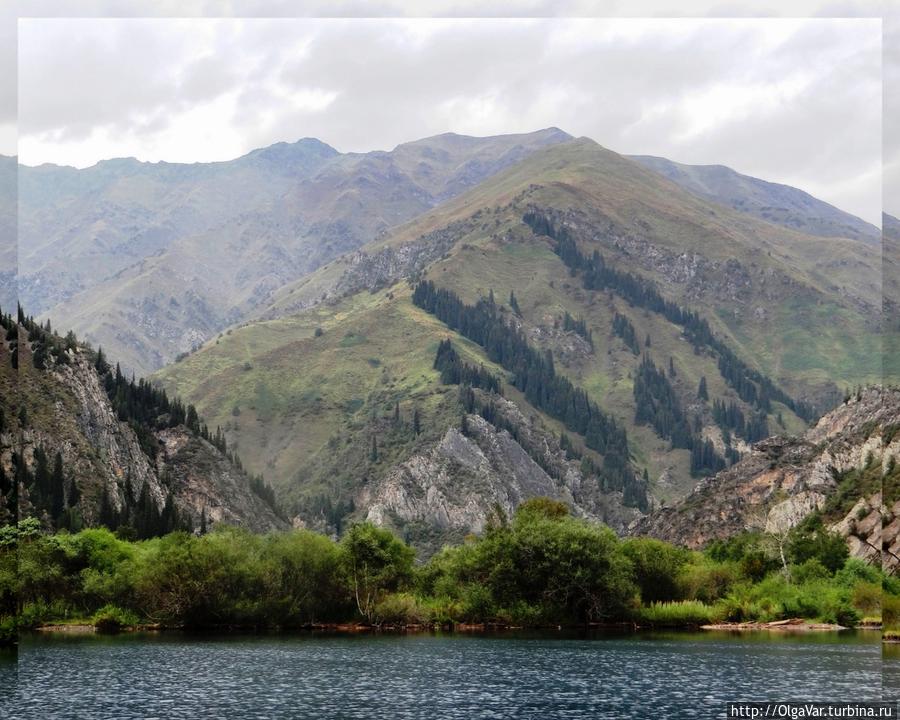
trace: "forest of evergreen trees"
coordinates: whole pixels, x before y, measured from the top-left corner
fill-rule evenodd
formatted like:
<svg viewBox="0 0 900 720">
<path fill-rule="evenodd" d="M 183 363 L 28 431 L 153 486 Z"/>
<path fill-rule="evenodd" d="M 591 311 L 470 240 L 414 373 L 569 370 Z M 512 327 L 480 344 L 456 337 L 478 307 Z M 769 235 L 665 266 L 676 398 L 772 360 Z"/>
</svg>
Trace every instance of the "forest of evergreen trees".
<svg viewBox="0 0 900 720">
<path fill-rule="evenodd" d="M 432 281 L 422 281 L 415 288 L 412 299 L 415 305 L 432 314 L 456 331 L 484 348 L 489 358 L 511 373 L 511 384 L 523 393 L 532 405 L 564 423 L 569 430 L 583 436 L 586 445 L 604 456 L 603 476 L 611 488 L 622 490 L 636 481 L 630 462 L 626 432 L 612 417 L 602 411 L 583 389 L 576 387 L 566 378 L 556 373 L 551 353 L 538 351 L 529 345 L 521 331 L 509 325 L 499 312 L 493 297 L 482 299 L 474 306 L 466 305 L 452 290 L 436 288 Z"/>
<path fill-rule="evenodd" d="M 713 419 L 725 433 L 737 435 L 752 443 L 765 438 L 769 436 L 768 420 L 765 413 L 759 412 L 753 413 L 748 421 L 740 408 L 734 401 L 726 402 L 714 399 L 712 409 Z"/>
<path fill-rule="evenodd" d="M 575 240 L 564 226 L 558 226 L 545 214 L 529 210 L 522 218 L 536 234 L 548 236 L 555 241 L 554 251 L 574 273 L 580 272 L 584 288 L 590 290 L 613 290 L 632 305 L 659 313 L 671 322 L 683 328 L 686 337 L 698 351 L 702 348 L 710 349 L 718 359 L 720 372 L 725 380 L 738 394 L 741 399 L 765 413 L 771 412 L 771 401 L 779 401 L 809 423 L 816 417 L 815 409 L 807 403 L 796 401 L 775 385 L 772 380 L 746 364 L 720 339 L 715 336 L 708 322 L 697 313 L 664 298 L 652 282 L 629 272 L 617 270 L 607 265 L 603 256 L 596 250 L 589 256 L 581 253 Z"/>
<path fill-rule="evenodd" d="M 500 379 L 485 369 L 483 365 L 477 368 L 462 361 L 457 352 L 452 346 L 450 339 L 446 339 L 439 343 L 433 367 L 440 372 L 442 384 L 466 385 L 502 395 Z"/>
<path fill-rule="evenodd" d="M 640 425 L 651 425 L 660 437 L 670 439 L 673 448 L 691 449 L 693 441 L 690 423 L 672 386 L 664 372 L 658 369 L 650 357 L 645 354 L 634 378 L 633 393 L 636 405 L 635 422 Z"/>
</svg>

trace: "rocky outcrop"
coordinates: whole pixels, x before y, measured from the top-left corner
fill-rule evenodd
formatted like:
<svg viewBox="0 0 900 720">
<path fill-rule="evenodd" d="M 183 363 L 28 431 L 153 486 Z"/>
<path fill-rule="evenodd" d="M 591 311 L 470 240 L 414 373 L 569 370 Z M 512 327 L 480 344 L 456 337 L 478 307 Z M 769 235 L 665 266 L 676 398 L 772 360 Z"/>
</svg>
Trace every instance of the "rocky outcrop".
<svg viewBox="0 0 900 720">
<path fill-rule="evenodd" d="M 621 493 L 603 493 L 597 486 L 596 478 L 585 478 L 574 461 L 568 459 L 553 436 L 548 436 L 525 418 L 513 403 L 500 399 L 498 412 L 516 423 L 518 442 L 507 430 L 499 430 L 480 416 L 472 414 L 466 416 L 466 434 L 451 427 L 437 443 L 396 466 L 374 487 L 363 489 L 356 506 L 368 508 L 367 519 L 377 524 L 400 526 L 419 522 L 445 533 L 462 534 L 481 531 L 497 507 L 509 517 L 521 502 L 531 497 L 546 496 L 567 503 L 576 515 L 601 521 L 621 530 L 640 513 L 622 506 Z"/>
<path fill-rule="evenodd" d="M 831 530 L 846 538 L 851 556 L 856 557 L 872 564 L 882 563 L 886 571 L 891 572 L 896 570 L 896 554 L 892 561 L 890 551 L 882 560 L 882 497 L 880 492 L 873 495 L 860 498 L 844 518 L 830 526 Z"/>
<path fill-rule="evenodd" d="M 198 520 L 204 512 L 208 522 L 242 526 L 257 532 L 265 532 L 273 529 L 286 527 L 287 523 L 276 515 L 270 506 L 248 488 L 248 479 L 245 473 L 239 470 L 212 444 L 192 434 L 183 426 L 159 431 L 160 452 L 157 458 L 158 473 L 165 479 L 167 488 L 172 491 L 181 510 Z"/>
<path fill-rule="evenodd" d="M 836 476 L 853 469 L 880 468 L 885 475 L 893 468 L 900 453 L 900 439 L 885 431 L 900 422 L 900 389 L 869 387 L 860 391 L 824 417 L 801 438 L 774 437 L 755 444 L 750 454 L 733 466 L 699 483 L 688 497 L 674 506 L 663 508 L 638 521 L 630 530 L 634 534 L 650 535 L 694 548 L 700 548 L 712 539 L 727 537 L 745 530 L 756 529 L 772 533 L 783 533 L 795 526 L 814 510 L 823 508 L 837 486 Z M 833 524 L 833 529 L 846 537 L 853 555 L 874 562 L 882 545 L 881 528 L 881 493 L 861 498 L 846 517 Z M 898 537 L 892 525 L 892 543 Z"/>
<path fill-rule="evenodd" d="M 309 289 L 302 283 L 296 288 L 291 290 L 284 301 L 276 303 L 260 315 L 260 319 L 271 319 L 295 313 L 322 303 L 335 302 L 344 297 L 363 291 L 374 292 L 382 288 L 388 287 L 405 278 L 413 278 L 419 275 L 428 265 L 445 256 L 462 236 L 471 229 L 465 221 L 460 221 L 421 236 L 414 241 L 395 246 L 386 246 L 368 251 L 360 250 L 346 255 L 335 262 L 335 266 L 344 268 L 321 284 Z"/>
<path fill-rule="evenodd" d="M 50 459 L 61 454 L 69 497 L 73 483 L 78 490 L 78 509 L 87 525 L 98 523 L 103 495 L 118 513 L 140 496 L 144 487 L 161 512 L 170 493 L 181 517 L 189 517 L 197 528 L 204 510 L 209 524 L 223 522 L 264 531 L 287 526 L 251 488 L 250 478 L 215 447 L 183 426 L 156 431 L 157 451 L 154 458 L 143 448 L 133 427 L 118 417 L 87 352 L 67 351 L 68 363 L 52 363 L 47 370 L 32 368 L 30 348 L 27 343 L 20 344 L 18 380 L 19 398 L 27 410 L 27 423 L 14 434 L 4 433 L 1 459 L 7 472 L 11 471 L 13 451 L 33 470 L 36 449 L 41 447 Z M 27 515 L 31 506 L 27 487 L 20 487 L 20 510 Z"/>
</svg>

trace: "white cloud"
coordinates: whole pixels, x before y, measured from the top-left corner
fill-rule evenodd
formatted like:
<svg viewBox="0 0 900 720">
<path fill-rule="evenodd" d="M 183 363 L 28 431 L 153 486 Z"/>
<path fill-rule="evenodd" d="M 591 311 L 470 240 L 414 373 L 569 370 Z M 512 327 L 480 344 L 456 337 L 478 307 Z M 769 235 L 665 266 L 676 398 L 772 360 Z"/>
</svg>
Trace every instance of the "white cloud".
<svg viewBox="0 0 900 720">
<path fill-rule="evenodd" d="M 28 164 L 50 161 L 83 166 L 113 155 L 175 161 L 225 159 L 273 142 L 314 135 L 343 151 L 386 150 L 402 142 L 445 131 L 487 135 L 557 126 L 621 152 L 658 154 L 691 163 L 722 163 L 757 176 L 793 184 L 873 221 L 880 215 L 881 55 L 879 20 L 511 19 L 311 19 L 21 20 L 19 48 L 20 157 Z M 596 3 L 563 3 L 570 11 L 587 13 Z M 863 3 L 846 3 L 833 9 L 859 15 Z M 551 3 L 525 3 L 535 14 L 548 13 Z M 744 3 L 718 3 L 719 12 L 738 11 Z M 448 14 L 467 4 L 442 3 Z M 385 13 L 398 5 L 382 2 Z"/>
</svg>

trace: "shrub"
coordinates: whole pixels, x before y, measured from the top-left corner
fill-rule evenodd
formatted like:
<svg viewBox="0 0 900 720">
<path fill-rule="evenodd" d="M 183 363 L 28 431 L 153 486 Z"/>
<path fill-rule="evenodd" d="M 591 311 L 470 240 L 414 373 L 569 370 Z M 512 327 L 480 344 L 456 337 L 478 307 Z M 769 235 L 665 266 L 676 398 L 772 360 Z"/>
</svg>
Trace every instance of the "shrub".
<svg viewBox="0 0 900 720">
<path fill-rule="evenodd" d="M 20 629 L 32 629 L 47 623 L 64 619 L 69 616 L 69 608 L 65 602 L 59 599 L 48 601 L 39 599 L 33 602 L 28 602 L 23 605 L 17 617 L 17 622 Z"/>
<path fill-rule="evenodd" d="M 689 554 L 685 550 L 654 539 L 646 538 L 635 538 L 623 542 L 622 547 L 625 556 L 631 561 L 633 576 L 640 590 L 642 600 L 646 603 L 675 599 L 679 595 L 678 578 L 681 568 L 688 562 Z"/>
<path fill-rule="evenodd" d="M 4 616 L 0 618 L 0 647 L 14 644 L 18 638 L 18 628 L 17 619 L 12 616 Z"/>
<path fill-rule="evenodd" d="M 821 562 L 818 558 L 811 558 L 800 565 L 791 569 L 791 576 L 794 582 L 801 584 L 811 581 L 821 580 L 828 578 L 830 574 L 827 568 Z"/>
<path fill-rule="evenodd" d="M 683 567 L 678 577 L 677 584 L 679 597 L 690 600 L 698 600 L 705 603 L 713 603 L 725 597 L 737 579 L 738 572 L 733 563 L 720 564 L 701 559 L 695 564 L 688 564 Z"/>
<path fill-rule="evenodd" d="M 459 610 L 459 620 L 468 623 L 477 623 L 490 622 L 496 620 L 498 612 L 490 589 L 480 583 L 469 583 L 462 588 Z"/>
<path fill-rule="evenodd" d="M 100 632 L 114 633 L 126 628 L 135 627 L 140 621 L 137 615 L 133 612 L 111 604 L 108 604 L 98 610 L 93 617 L 93 623 L 96 629 Z"/>
<path fill-rule="evenodd" d="M 426 618 L 429 623 L 441 625 L 446 625 L 458 622 L 462 614 L 460 602 L 446 595 L 438 597 L 426 597 L 420 601 L 420 606 L 425 614 Z"/>
<path fill-rule="evenodd" d="M 853 589 L 852 600 L 853 607 L 864 614 L 876 614 L 881 610 L 882 602 L 882 590 L 880 584 L 864 582 L 859 584 Z"/>
<path fill-rule="evenodd" d="M 882 619 L 884 630 L 900 630 L 900 596 L 886 592 L 882 596 L 881 600 L 882 604 Z"/>
<path fill-rule="evenodd" d="M 408 593 L 392 593 L 386 595 L 375 604 L 375 615 L 377 622 L 392 625 L 400 625 L 419 624 L 427 619 L 427 611 L 420 606 L 416 598 Z"/>
<path fill-rule="evenodd" d="M 851 587 L 855 585 L 860 581 L 870 583 L 880 583 L 883 576 L 879 568 L 869 564 L 862 560 L 857 558 L 848 558 L 844 565 L 835 575 L 835 579 L 839 584 Z"/>
</svg>

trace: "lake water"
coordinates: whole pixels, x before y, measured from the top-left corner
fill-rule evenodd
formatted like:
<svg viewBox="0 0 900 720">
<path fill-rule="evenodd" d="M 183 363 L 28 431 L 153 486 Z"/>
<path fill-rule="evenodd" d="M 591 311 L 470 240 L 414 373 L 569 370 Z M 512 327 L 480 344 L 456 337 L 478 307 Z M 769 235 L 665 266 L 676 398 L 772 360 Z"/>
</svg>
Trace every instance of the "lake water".
<svg viewBox="0 0 900 720">
<path fill-rule="evenodd" d="M 195 638 L 178 635 L 67 636 L 27 637 L 20 646 L 16 688 L 8 716 L 23 720 L 195 718 L 262 719 L 387 718 L 441 720 L 445 718 L 722 718 L 727 700 L 878 700 L 882 693 L 881 645 L 875 633 L 794 636 L 697 633 L 594 635 L 508 633 L 500 635 L 451 634 Z M 12 684 L 15 665 L 0 658 L 0 682 Z"/>
</svg>

